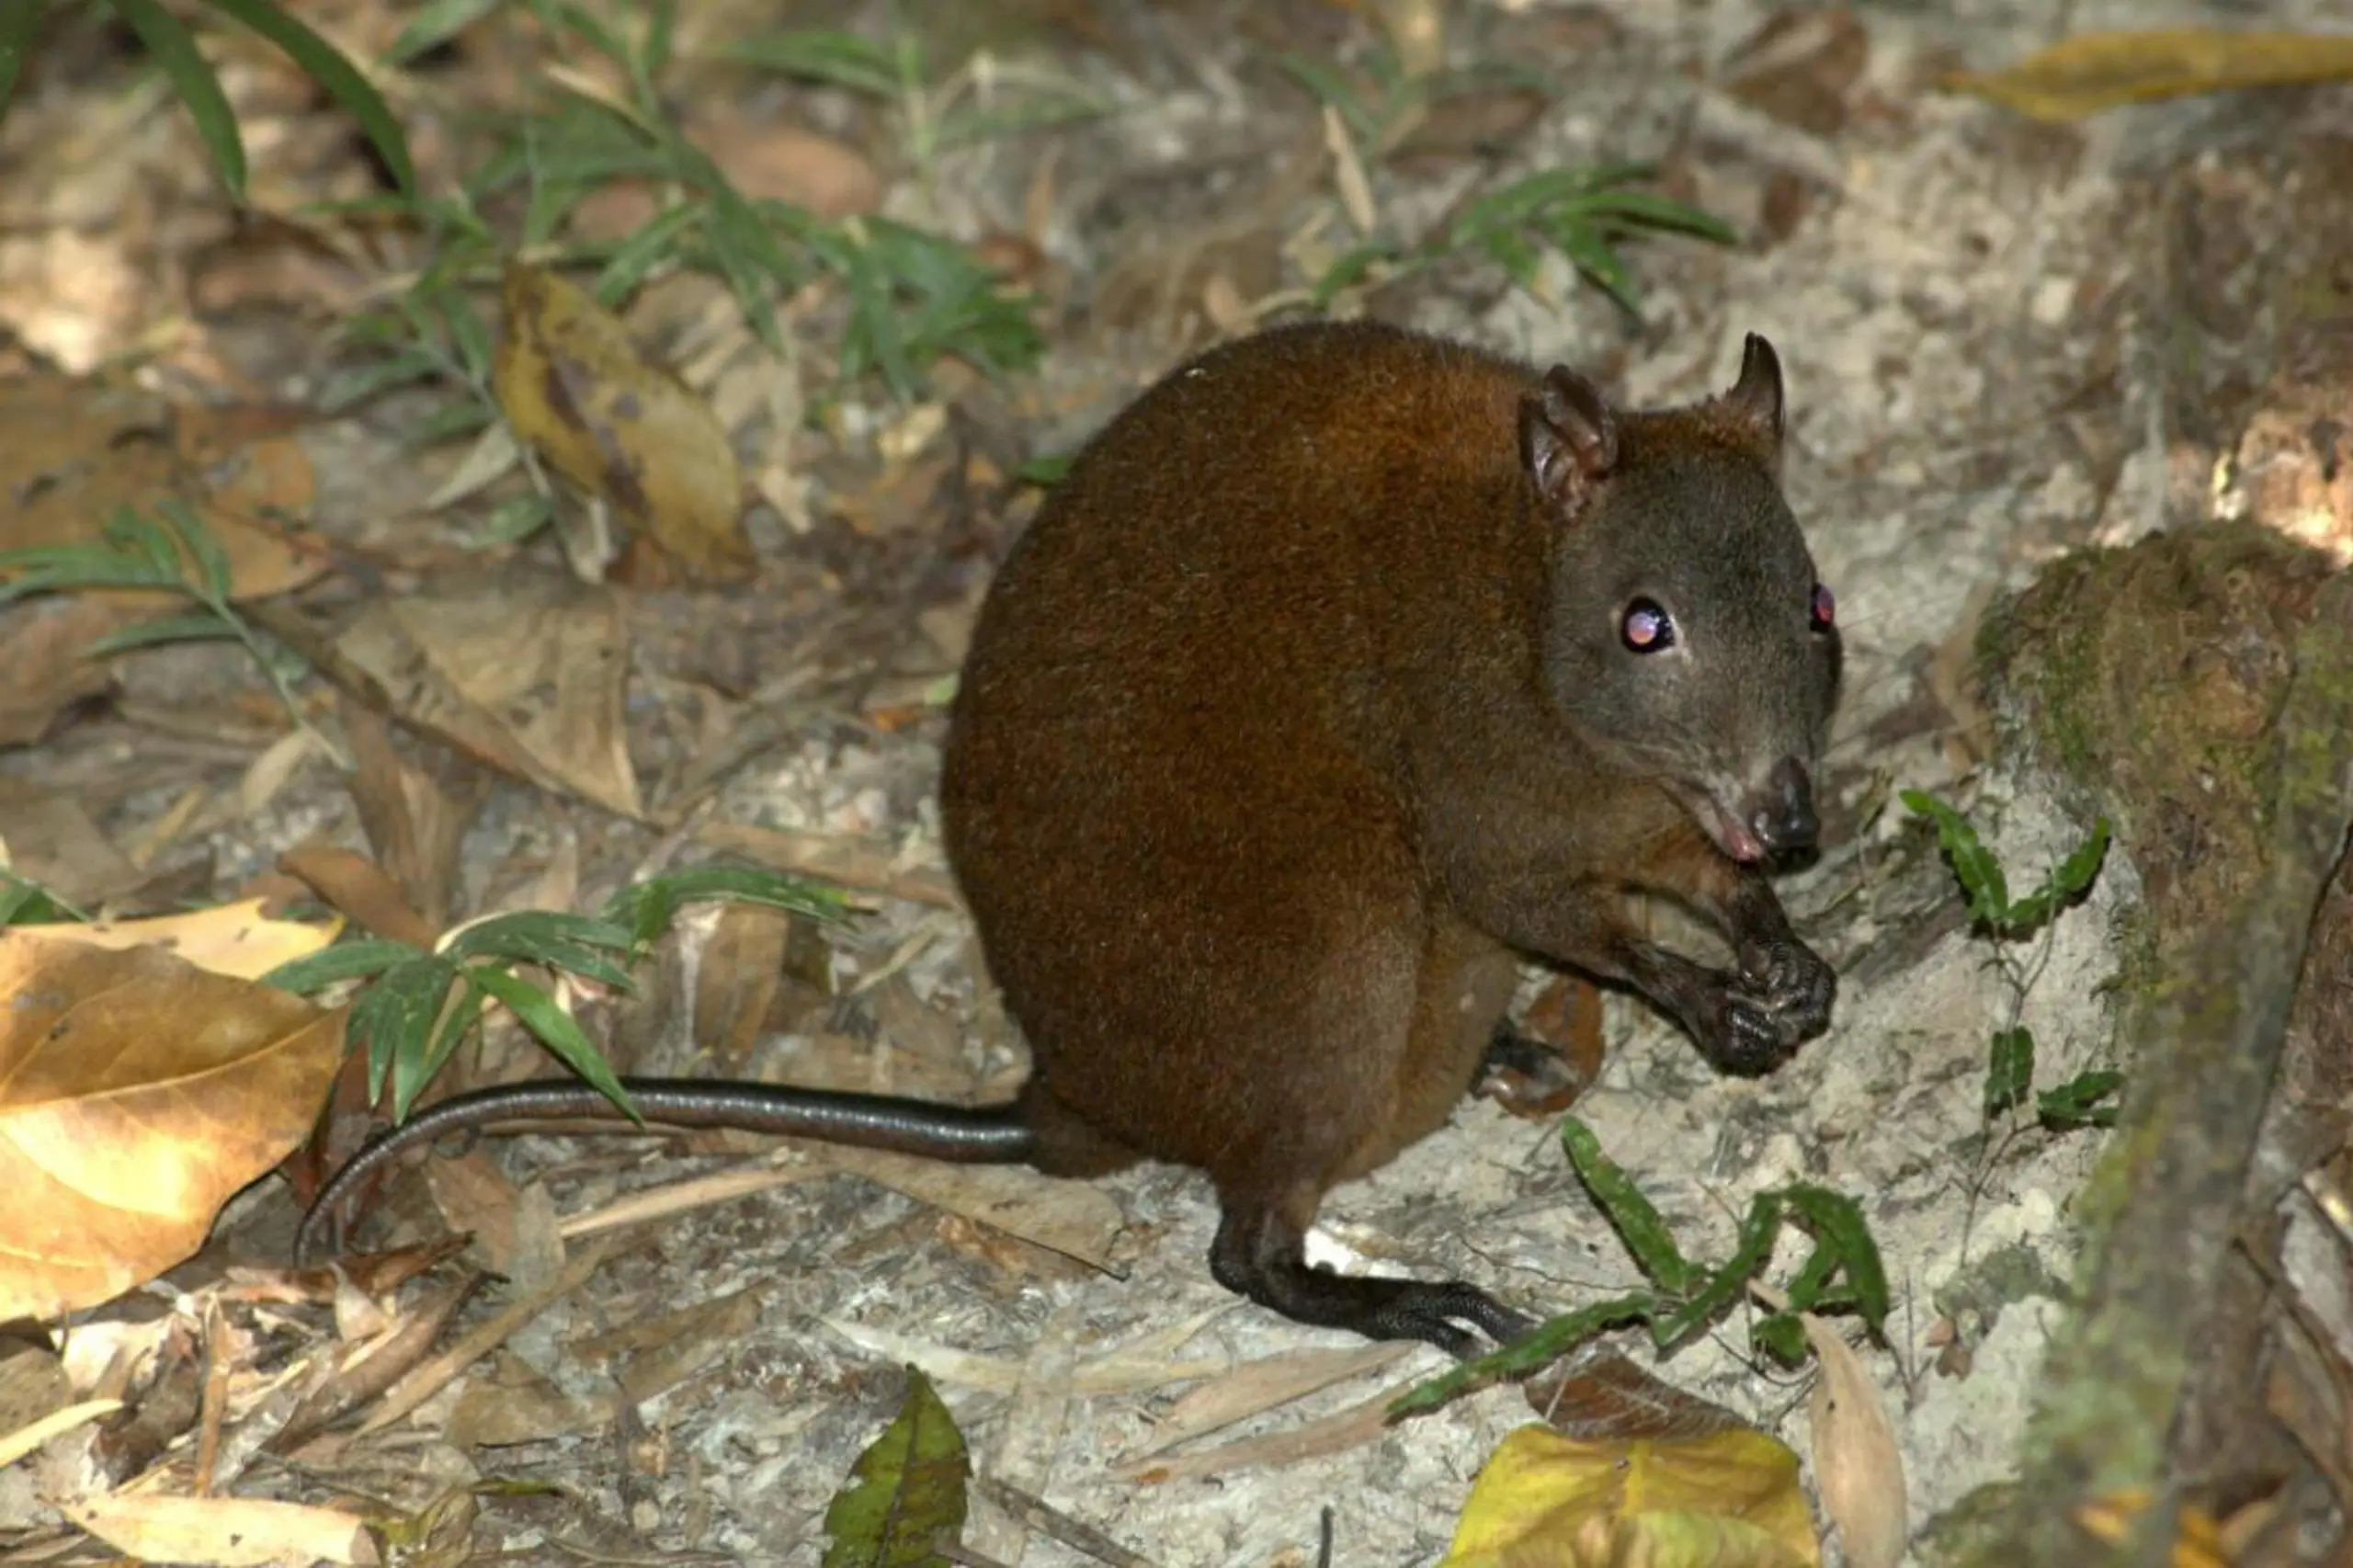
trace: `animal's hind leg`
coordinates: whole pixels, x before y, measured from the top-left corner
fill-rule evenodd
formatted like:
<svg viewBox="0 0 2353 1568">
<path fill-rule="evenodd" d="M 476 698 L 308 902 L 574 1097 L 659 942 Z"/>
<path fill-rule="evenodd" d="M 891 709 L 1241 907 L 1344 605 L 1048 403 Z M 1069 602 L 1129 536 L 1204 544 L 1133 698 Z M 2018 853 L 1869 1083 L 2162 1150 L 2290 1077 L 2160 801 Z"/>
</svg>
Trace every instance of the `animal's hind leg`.
<svg viewBox="0 0 2353 1568">
<path fill-rule="evenodd" d="M 1306 1263 L 1303 1236 L 1317 1207 L 1313 1197 L 1296 1198 L 1286 1205 L 1226 1199 L 1210 1259 L 1212 1275 L 1224 1287 L 1299 1323 L 1349 1330 L 1373 1339 L 1416 1339 L 1432 1343 L 1460 1358 L 1476 1354 L 1481 1346 L 1462 1324 L 1471 1324 L 1499 1344 L 1527 1333 L 1534 1324 L 1468 1282 L 1347 1277 Z"/>
</svg>

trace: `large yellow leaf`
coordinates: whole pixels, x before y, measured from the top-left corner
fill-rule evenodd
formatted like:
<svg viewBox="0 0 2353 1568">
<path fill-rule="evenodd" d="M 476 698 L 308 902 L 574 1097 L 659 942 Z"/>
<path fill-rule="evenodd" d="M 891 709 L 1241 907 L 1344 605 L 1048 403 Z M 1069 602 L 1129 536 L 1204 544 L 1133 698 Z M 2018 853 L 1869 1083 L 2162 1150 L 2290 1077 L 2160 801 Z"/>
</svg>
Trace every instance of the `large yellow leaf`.
<svg viewBox="0 0 2353 1568">
<path fill-rule="evenodd" d="M 2068 39 L 2000 72 L 1953 74 L 1943 84 L 1949 88 L 1989 99 L 2045 122 L 2068 122 L 2132 102 L 2243 88 L 2353 78 L 2353 34 L 2310 34 L 2184 28 L 2141 31 L 2093 32 Z"/>
<path fill-rule="evenodd" d="M 333 942 L 343 926 L 339 915 L 318 924 L 268 918 L 262 914 L 265 900 L 257 898 L 179 915 L 85 924 L 59 924 L 12 927 L 0 940 L 53 941 L 114 949 L 156 945 L 210 972 L 242 980 L 256 980 L 283 964 L 318 952 Z"/>
<path fill-rule="evenodd" d="M 342 1056 L 344 1017 L 276 988 L 210 973 L 153 944 L 118 950 L 6 932 L 0 941 L 0 1318 L 49 1317 L 104 1301 L 179 1263 L 203 1244 L 216 1213 L 228 1198 L 281 1161 L 309 1132 Z"/>
<path fill-rule="evenodd" d="M 1819 1568 L 1820 1549 L 1792 1451 L 1765 1434 L 1743 1427 L 1690 1438 L 1589 1441 L 1574 1438 L 1540 1424 L 1517 1428 L 1498 1446 L 1476 1483 L 1442 1568 L 1615 1568 L 1638 1563 L 1647 1568 Z"/>
</svg>

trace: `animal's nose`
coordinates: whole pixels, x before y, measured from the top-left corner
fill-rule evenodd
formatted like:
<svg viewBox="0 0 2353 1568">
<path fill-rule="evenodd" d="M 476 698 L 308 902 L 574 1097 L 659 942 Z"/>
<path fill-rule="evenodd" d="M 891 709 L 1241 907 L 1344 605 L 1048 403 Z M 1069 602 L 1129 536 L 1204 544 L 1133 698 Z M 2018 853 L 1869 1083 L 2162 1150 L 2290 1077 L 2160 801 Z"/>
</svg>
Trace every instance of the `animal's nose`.
<svg viewBox="0 0 2353 1568">
<path fill-rule="evenodd" d="M 1807 768 L 1796 756 L 1786 756 L 1775 766 L 1758 800 L 1749 815 L 1748 825 L 1768 850 L 1783 851 L 1810 847 L 1816 842 L 1819 827 Z"/>
</svg>

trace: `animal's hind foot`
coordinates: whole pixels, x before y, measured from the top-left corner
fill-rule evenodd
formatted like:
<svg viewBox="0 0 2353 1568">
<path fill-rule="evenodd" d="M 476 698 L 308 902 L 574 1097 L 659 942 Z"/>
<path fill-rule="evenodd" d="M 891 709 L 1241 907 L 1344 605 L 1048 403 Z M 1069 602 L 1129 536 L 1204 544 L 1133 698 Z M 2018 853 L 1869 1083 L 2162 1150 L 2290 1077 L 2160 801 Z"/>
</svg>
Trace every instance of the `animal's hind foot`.
<svg viewBox="0 0 2353 1568">
<path fill-rule="evenodd" d="M 1433 1344 L 1461 1358 L 1479 1354 L 1485 1348 L 1465 1324 L 1499 1345 L 1528 1333 L 1535 1324 L 1469 1283 L 1344 1276 L 1306 1264 L 1302 1233 L 1269 1210 L 1242 1211 L 1225 1210 L 1211 1255 L 1211 1273 L 1222 1286 L 1295 1322 L 1351 1331 L 1373 1339 L 1415 1339 Z"/>
</svg>

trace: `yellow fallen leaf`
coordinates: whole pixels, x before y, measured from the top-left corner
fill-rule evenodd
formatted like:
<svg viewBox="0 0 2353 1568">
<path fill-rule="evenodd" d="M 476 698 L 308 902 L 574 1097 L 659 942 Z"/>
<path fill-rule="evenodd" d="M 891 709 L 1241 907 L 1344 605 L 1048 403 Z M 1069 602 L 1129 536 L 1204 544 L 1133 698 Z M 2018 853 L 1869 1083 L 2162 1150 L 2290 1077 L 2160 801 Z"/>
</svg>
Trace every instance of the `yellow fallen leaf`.
<svg viewBox="0 0 2353 1568">
<path fill-rule="evenodd" d="M 235 1567 L 292 1562 L 373 1565 L 382 1558 L 361 1519 L 347 1512 L 286 1502 L 222 1498 L 102 1494 L 61 1505 L 74 1523 L 135 1560 Z"/>
<path fill-rule="evenodd" d="M 63 942 L 116 950 L 149 945 L 163 947 L 202 970 L 236 979 L 256 980 L 281 965 L 322 950 L 335 940 L 344 923 L 339 915 L 317 924 L 268 918 L 261 914 L 265 901 L 258 898 L 174 915 L 113 921 L 17 926 L 0 933 L 0 944 L 12 939 Z"/>
<path fill-rule="evenodd" d="M 1799 1479 L 1798 1459 L 1787 1447 L 1761 1432 L 1741 1427 L 1690 1438 L 1586 1441 L 1537 1424 L 1516 1428 L 1498 1447 L 1479 1476 L 1441 1568 L 1494 1568 L 1540 1562 L 1563 1568 L 1597 1568 L 1638 1562 L 1654 1568 L 1819 1568 L 1820 1545 Z"/>
<path fill-rule="evenodd" d="M 2151 1494 L 2146 1488 L 2130 1488 L 2083 1503 L 2073 1512 L 2075 1522 L 2088 1533 L 2108 1545 L 2120 1544 L 2137 1527 L 2138 1520 L 2150 1506 Z M 2222 1528 L 2211 1515 L 2193 1506 L 2184 1506 L 2177 1516 L 2177 1533 L 2169 1558 L 2171 1568 L 2230 1568 L 2230 1559 L 2223 1546 Z"/>
<path fill-rule="evenodd" d="M 749 575 L 754 558 L 742 528 L 744 483 L 732 446 L 708 403 L 669 369 L 644 355 L 624 324 L 585 291 L 551 272 L 517 262 L 506 269 L 503 297 L 505 326 L 494 365 L 494 391 L 511 427 L 574 483 L 615 504 L 691 570 L 708 577 L 732 579 Z"/>
<path fill-rule="evenodd" d="M 0 1320 L 51 1317 L 102 1302 L 181 1262 L 203 1244 L 222 1204 L 285 1157 L 309 1133 L 343 1056 L 344 1011 L 327 1011 L 287 992 L 207 971 L 153 944 L 120 950 L 25 937 L 15 931 L 0 937 Z"/>
<path fill-rule="evenodd" d="M 2067 123 L 2124 104 L 2205 93 L 2353 78 L 2353 35 L 2181 28 L 2089 33 L 2068 39 L 1999 72 L 1951 74 L 1941 83 L 1947 89 L 1984 97 L 2043 122 Z"/>
</svg>

